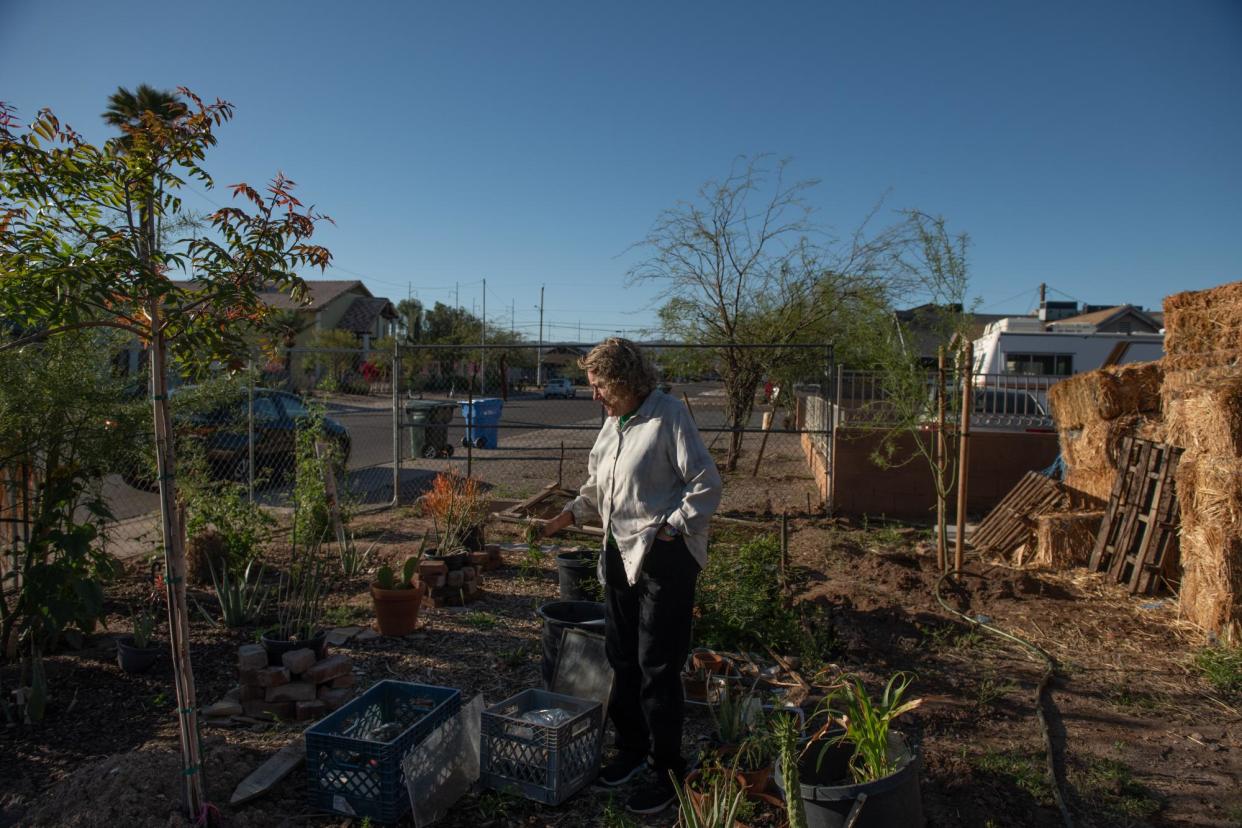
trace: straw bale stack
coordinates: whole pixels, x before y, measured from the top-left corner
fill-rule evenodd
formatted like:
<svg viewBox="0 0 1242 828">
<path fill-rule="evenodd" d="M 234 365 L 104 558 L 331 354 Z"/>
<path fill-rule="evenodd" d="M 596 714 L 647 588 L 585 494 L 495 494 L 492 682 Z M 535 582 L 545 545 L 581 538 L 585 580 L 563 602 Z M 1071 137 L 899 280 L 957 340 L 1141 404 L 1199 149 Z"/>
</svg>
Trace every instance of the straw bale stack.
<svg viewBox="0 0 1242 828">
<path fill-rule="evenodd" d="M 1165 298 L 1165 376 L 1161 391 L 1167 441 L 1184 449 L 1176 475 L 1181 516 L 1181 564 L 1180 612 L 1185 618 L 1228 639 L 1242 637 L 1242 281 L 1207 290 L 1181 293 Z"/>
<path fill-rule="evenodd" d="M 1192 370 L 1204 367 L 1242 364 L 1242 282 L 1235 282 L 1207 290 L 1185 292 L 1166 297 L 1163 304 L 1165 329 L 1165 366 L 1168 371 Z"/>
<path fill-rule="evenodd" d="M 1242 641 L 1242 466 L 1235 462 L 1187 459 L 1184 454 L 1176 473 L 1182 523 L 1180 540 L 1182 577 L 1179 600 L 1181 615 L 1202 627 L 1217 633 L 1227 640 Z"/>
<path fill-rule="evenodd" d="M 1036 518 L 1036 541 L 1035 552 L 1030 562 L 1034 566 L 1058 570 L 1088 564 L 1104 514 L 1101 510 L 1057 512 L 1040 515 Z"/>
<path fill-rule="evenodd" d="M 1057 425 L 1062 456 L 1066 465 L 1065 485 L 1075 492 L 1085 496 L 1089 503 L 1102 504 L 1107 501 L 1117 477 L 1116 465 L 1124 437 L 1137 436 L 1157 441 L 1164 439 L 1160 424 L 1162 368 L 1159 362 L 1147 362 L 1097 370 L 1073 376 L 1054 385 L 1048 392 L 1050 407 Z"/>
</svg>

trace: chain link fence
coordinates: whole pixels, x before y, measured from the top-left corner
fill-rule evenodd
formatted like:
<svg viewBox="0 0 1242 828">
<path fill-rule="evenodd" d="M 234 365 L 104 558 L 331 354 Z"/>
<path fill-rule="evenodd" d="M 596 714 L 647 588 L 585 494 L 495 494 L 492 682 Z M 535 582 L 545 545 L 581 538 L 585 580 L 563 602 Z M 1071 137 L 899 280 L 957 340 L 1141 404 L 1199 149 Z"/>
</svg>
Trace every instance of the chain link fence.
<svg viewBox="0 0 1242 828">
<path fill-rule="evenodd" d="M 593 399 L 577 360 L 593 346 L 574 343 L 504 347 L 420 346 L 388 350 L 292 348 L 274 361 L 254 361 L 248 369 L 202 383 L 177 386 L 170 395 L 178 457 L 177 480 L 183 495 L 208 488 L 286 516 L 294 510 L 298 484 L 298 435 L 309 422 L 319 422 L 319 449 L 333 460 L 340 492 L 353 510 L 411 504 L 428 488 L 436 475 L 452 467 L 485 483 L 497 504 L 527 499 L 552 484 L 576 490 L 585 477 L 589 451 L 604 420 L 603 407 Z M 738 513 L 815 510 L 821 506 L 802 452 L 803 436 L 827 447 L 830 424 L 801 422 L 797 400 L 822 400 L 821 388 L 831 389 L 831 348 L 824 346 L 763 346 L 764 371 L 744 422 L 735 421 L 710 348 L 660 342 L 646 346 L 663 373 L 663 390 L 686 403 L 727 480 L 723 511 Z M 123 445 L 91 484 L 107 511 L 107 550 L 122 558 L 158 551 L 160 539 L 149 400 L 140 360 L 130 351 L 113 357 L 119 379 L 114 412 L 103 427 L 124 430 Z M 18 469 L 4 477 L 6 531 L 19 536 Z"/>
</svg>

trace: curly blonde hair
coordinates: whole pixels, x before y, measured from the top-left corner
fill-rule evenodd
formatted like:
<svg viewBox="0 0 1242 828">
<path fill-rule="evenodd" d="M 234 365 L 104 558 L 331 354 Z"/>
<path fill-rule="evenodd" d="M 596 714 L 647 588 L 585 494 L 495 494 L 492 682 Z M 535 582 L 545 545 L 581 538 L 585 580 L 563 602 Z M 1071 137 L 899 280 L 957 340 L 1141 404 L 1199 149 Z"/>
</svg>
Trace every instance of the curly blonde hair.
<svg viewBox="0 0 1242 828">
<path fill-rule="evenodd" d="M 613 337 L 605 340 L 596 346 L 585 356 L 578 360 L 579 367 L 595 374 L 597 379 L 610 386 L 622 386 L 641 398 L 647 395 L 658 385 L 658 374 L 652 362 L 636 343 L 625 338 Z"/>
</svg>

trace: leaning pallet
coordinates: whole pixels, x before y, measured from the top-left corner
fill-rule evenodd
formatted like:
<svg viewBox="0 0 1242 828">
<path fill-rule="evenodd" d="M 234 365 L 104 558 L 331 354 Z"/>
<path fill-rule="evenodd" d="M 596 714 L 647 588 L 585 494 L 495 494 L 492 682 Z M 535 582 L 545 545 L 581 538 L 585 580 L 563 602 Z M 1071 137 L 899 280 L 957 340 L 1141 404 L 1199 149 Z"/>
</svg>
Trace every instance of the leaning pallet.
<svg viewBox="0 0 1242 828">
<path fill-rule="evenodd" d="M 1112 579 L 1127 586 L 1132 594 L 1157 592 L 1175 578 L 1178 554 L 1179 511 L 1174 477 L 1181 451 L 1175 447 L 1128 436 L 1123 443 L 1117 477 L 1090 561 L 1091 568 L 1109 574 Z"/>
<path fill-rule="evenodd" d="M 1030 543 L 1034 536 L 1036 516 L 1064 509 L 1068 505 L 1068 495 L 1060 484 L 1037 472 L 1028 472 L 1019 482 L 984 519 L 974 531 L 971 541 L 976 550 L 1003 555 L 1008 555 L 1024 545 Z"/>
</svg>

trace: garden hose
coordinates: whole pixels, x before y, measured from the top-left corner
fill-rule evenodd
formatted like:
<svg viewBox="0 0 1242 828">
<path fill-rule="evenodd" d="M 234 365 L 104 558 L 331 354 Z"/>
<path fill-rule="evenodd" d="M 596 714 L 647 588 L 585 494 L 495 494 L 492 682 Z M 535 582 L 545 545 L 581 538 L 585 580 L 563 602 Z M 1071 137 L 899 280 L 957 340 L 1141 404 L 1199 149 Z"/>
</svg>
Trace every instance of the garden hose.
<svg viewBox="0 0 1242 828">
<path fill-rule="evenodd" d="M 967 615 L 949 606 L 941 595 L 940 586 L 954 573 L 950 571 L 942 574 L 936 582 L 933 591 L 935 598 L 945 611 L 963 620 L 973 627 L 977 627 L 1019 645 L 1043 660 L 1046 666 L 1035 692 L 1035 702 L 1037 717 L 1043 733 L 1047 760 L 1047 771 L 1050 778 L 1053 795 L 1066 828 L 1073 828 L 1073 822 L 1056 768 L 1055 753 L 1050 732 L 1044 710 L 1045 695 L 1052 679 L 1060 669 L 1055 658 L 1037 645 L 1013 634 Z M 1049 696 L 1048 703 L 1052 704 Z"/>
</svg>

